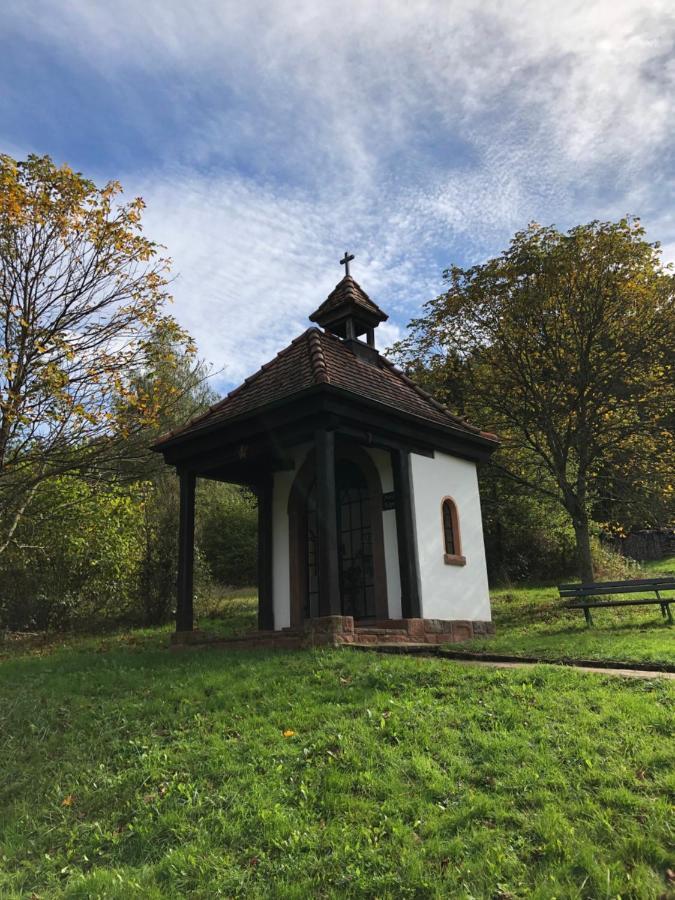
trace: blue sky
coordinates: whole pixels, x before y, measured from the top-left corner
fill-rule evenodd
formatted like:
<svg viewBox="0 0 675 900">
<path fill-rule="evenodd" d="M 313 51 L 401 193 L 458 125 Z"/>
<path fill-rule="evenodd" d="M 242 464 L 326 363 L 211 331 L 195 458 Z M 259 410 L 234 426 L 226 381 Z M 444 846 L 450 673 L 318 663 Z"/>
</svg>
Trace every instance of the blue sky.
<svg viewBox="0 0 675 900">
<path fill-rule="evenodd" d="M 4 0 L 0 38 L 0 149 L 15 156 L 46 152 L 102 182 L 113 177 L 147 202 L 146 233 L 165 244 L 174 262 L 174 313 L 196 338 L 200 352 L 215 368 L 217 389 L 231 388 L 307 326 L 307 317 L 342 275 L 338 260 L 346 247 L 357 255 L 352 274 L 392 318 L 378 330 L 380 347 L 396 338 L 424 301 L 440 292 L 442 269 L 451 263 L 473 264 L 502 249 L 514 232 L 533 220 L 565 227 L 595 218 L 640 214 L 651 238 L 663 241 L 665 257 L 675 259 L 673 123 L 675 119 L 675 8 L 671 2 L 622 0 L 577 2 L 376 2 L 369 0 L 258 2 L 147 0 Z"/>
</svg>

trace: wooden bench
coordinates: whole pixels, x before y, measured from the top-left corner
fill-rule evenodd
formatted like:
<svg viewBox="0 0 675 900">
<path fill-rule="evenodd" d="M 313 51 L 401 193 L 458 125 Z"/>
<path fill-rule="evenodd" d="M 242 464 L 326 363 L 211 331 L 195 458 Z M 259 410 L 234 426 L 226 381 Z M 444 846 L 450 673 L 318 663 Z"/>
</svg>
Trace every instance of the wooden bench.
<svg viewBox="0 0 675 900">
<path fill-rule="evenodd" d="M 559 586 L 560 598 L 566 600 L 562 607 L 570 609 L 583 609 L 587 625 L 593 626 L 591 610 L 606 607 L 649 605 L 660 605 L 663 618 L 666 618 L 669 624 L 673 624 L 673 619 L 669 603 L 675 602 L 675 597 L 666 598 L 662 597 L 663 591 L 675 591 L 675 576 L 667 576 L 623 581 L 611 581 L 583 584 L 569 584 Z M 655 597 L 644 597 L 626 600 L 613 599 L 601 600 L 596 598 L 606 595 L 619 595 L 642 594 L 654 592 Z"/>
</svg>

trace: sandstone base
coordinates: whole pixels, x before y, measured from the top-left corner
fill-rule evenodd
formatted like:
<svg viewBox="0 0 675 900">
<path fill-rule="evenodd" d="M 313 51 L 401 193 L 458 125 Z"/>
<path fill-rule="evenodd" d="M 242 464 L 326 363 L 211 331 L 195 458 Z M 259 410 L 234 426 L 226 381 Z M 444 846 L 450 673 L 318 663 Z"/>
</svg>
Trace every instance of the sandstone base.
<svg viewBox="0 0 675 900">
<path fill-rule="evenodd" d="M 402 644 L 414 645 L 455 643 L 476 638 L 485 638 L 495 633 L 493 622 L 461 620 L 447 620 L 415 618 L 355 621 L 352 616 L 329 616 L 306 620 L 304 630 L 260 631 L 237 637 L 226 638 L 198 630 L 172 633 L 171 642 L 172 648 L 215 645 L 230 648 L 255 649 L 296 649 L 320 646 Z"/>
</svg>

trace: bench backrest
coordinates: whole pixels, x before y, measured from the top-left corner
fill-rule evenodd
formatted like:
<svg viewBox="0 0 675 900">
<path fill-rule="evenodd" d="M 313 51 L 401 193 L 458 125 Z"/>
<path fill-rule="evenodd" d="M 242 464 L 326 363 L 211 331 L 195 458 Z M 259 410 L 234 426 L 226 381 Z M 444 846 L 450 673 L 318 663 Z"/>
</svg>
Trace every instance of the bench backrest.
<svg viewBox="0 0 675 900">
<path fill-rule="evenodd" d="M 614 581 L 580 584 L 559 585 L 559 593 L 561 597 L 578 597 L 608 594 L 635 593 L 675 590 L 675 575 L 657 578 L 620 581 Z"/>
<path fill-rule="evenodd" d="M 601 586 L 625 586 L 652 585 L 666 583 L 672 584 L 675 583 L 675 575 L 668 575 L 642 579 L 631 579 L 620 581 L 606 581 L 591 583 L 580 583 L 560 585 L 560 589 L 580 589 Z"/>
</svg>

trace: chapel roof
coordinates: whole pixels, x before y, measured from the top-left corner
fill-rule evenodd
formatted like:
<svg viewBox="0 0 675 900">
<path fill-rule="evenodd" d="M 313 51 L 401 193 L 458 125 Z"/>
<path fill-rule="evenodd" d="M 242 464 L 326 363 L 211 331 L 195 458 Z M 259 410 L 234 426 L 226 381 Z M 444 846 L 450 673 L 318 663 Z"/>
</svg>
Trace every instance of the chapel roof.
<svg viewBox="0 0 675 900">
<path fill-rule="evenodd" d="M 220 401 L 182 427 L 163 435 L 155 445 L 157 449 L 177 436 L 201 431 L 256 412 L 279 401 L 289 400 L 304 391 L 321 385 L 338 389 L 358 399 L 373 402 L 396 414 L 496 441 L 494 435 L 483 432 L 455 415 L 418 386 L 400 370 L 374 350 L 367 360 L 353 351 L 350 342 L 311 326 L 271 360 Z"/>
</svg>

